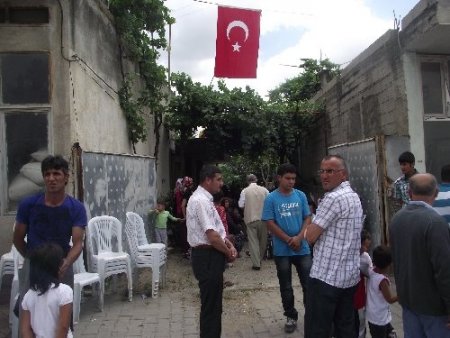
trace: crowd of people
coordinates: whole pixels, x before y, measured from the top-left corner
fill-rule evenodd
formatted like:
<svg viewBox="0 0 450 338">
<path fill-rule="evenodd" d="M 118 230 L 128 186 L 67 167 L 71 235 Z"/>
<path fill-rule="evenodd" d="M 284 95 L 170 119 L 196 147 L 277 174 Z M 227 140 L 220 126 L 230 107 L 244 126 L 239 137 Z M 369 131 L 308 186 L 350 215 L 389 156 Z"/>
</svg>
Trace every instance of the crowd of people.
<svg viewBox="0 0 450 338">
<path fill-rule="evenodd" d="M 155 225 L 155 241 L 166 244 L 170 248 L 177 248 L 181 251 L 183 258 L 190 259 L 191 253 L 191 248 L 187 240 L 186 215 L 186 207 L 191 196 L 196 187 L 193 179 L 186 175 L 185 177 L 177 179 L 172 198 L 168 200 L 158 199 L 156 208 L 150 211 L 148 216 L 153 219 L 149 222 Z M 236 248 L 239 255 L 243 247 L 244 243 L 247 239 L 246 227 L 242 213 L 238 206 L 238 201 L 230 194 L 226 194 L 221 190 L 213 195 L 213 202 L 223 224 L 227 236 Z M 159 237 L 162 230 L 166 236 L 163 241 Z M 165 209 L 170 204 L 172 212 Z"/>
<path fill-rule="evenodd" d="M 226 266 L 237 259 L 246 240 L 253 270 L 258 271 L 269 246 L 276 268 L 282 305 L 286 318 L 285 333 L 294 332 L 300 319 L 295 303 L 292 279 L 292 266 L 297 273 L 303 293 L 305 338 L 366 337 L 367 324 L 372 338 L 396 337 L 389 305 L 397 300 L 402 307 L 403 329 L 405 338 L 428 337 L 450 338 L 450 164 L 442 168 L 440 186 L 433 175 L 419 172 L 414 168 L 415 160 L 413 153 L 405 152 L 398 157 L 402 176 L 394 182 L 392 198 L 400 205 L 389 225 L 389 246 L 380 245 L 373 248 L 371 258 L 371 235 L 364 227 L 364 215 L 360 198 L 349 183 L 349 171 L 345 161 L 339 154 L 323 157 L 318 172 L 324 193 L 317 208 L 301 190 L 296 189 L 297 169 L 293 164 L 282 164 L 277 171 L 277 188 L 270 192 L 257 184 L 257 177 L 251 173 L 247 177 L 247 185 L 236 199 L 223 195 L 223 175 L 217 166 L 206 165 L 201 169 L 197 188 L 190 176 L 179 179 L 174 193 L 173 214 L 167 208 L 167 200 L 158 200 L 155 209 L 150 211 L 150 217 L 155 217 L 155 235 L 157 241 L 170 245 L 178 245 L 184 257 L 189 258 L 200 290 L 200 337 L 214 338 L 221 336 L 222 297 L 224 284 L 223 275 Z M 64 192 L 69 176 L 68 162 L 60 156 L 48 156 L 41 164 L 46 191 L 26 198 L 19 204 L 14 231 L 13 243 L 25 260 L 20 272 L 20 296 L 18 304 L 22 337 L 72 337 L 73 272 L 72 265 L 81 252 L 87 217 L 84 205 Z M 397 296 L 391 292 L 389 273 L 393 262 Z M 175 224 L 171 229 L 169 221 Z"/>
<path fill-rule="evenodd" d="M 442 215 L 449 216 L 450 165 L 441 169 L 445 194 L 434 204 L 439 191 L 436 179 L 432 174 L 420 174 L 414 167 L 414 154 L 407 152 L 400 155 L 399 162 L 403 174 L 394 184 L 392 198 L 401 206 L 389 226 L 389 246 L 380 245 L 373 248 L 371 258 L 371 235 L 364 227 L 365 218 L 360 198 L 350 185 L 347 164 L 340 155 L 332 155 L 324 157 L 318 171 L 324 193 L 316 209 L 303 192 L 295 188 L 298 169 L 291 164 L 282 164 L 277 171 L 278 187 L 271 192 L 257 185 L 257 178 L 251 173 L 247 178 L 248 187 L 242 190 L 238 204 L 244 210 L 244 220 L 253 270 L 260 270 L 267 242 L 267 231 L 271 234 L 274 263 L 276 267 L 282 306 L 286 317 L 285 333 L 296 331 L 299 318 L 295 303 L 292 281 L 292 266 L 296 271 L 303 291 L 304 319 L 304 336 L 308 338 L 351 337 L 365 337 L 368 330 L 373 338 L 398 337 L 391 323 L 390 304 L 398 301 L 402 307 L 404 336 L 408 338 L 423 337 L 450 337 L 450 226 Z M 188 240 L 192 251 L 192 267 L 199 286 L 201 299 L 200 322 L 200 337 L 221 337 L 221 328 L 223 272 L 227 262 L 233 262 L 237 257 L 237 252 L 229 234 L 225 211 L 220 202 L 220 192 L 223 185 L 222 173 L 217 166 L 207 165 L 202 168 L 198 187 L 187 204 L 186 219 Z M 389 273 L 393 262 L 398 296 L 391 292 Z"/>
</svg>

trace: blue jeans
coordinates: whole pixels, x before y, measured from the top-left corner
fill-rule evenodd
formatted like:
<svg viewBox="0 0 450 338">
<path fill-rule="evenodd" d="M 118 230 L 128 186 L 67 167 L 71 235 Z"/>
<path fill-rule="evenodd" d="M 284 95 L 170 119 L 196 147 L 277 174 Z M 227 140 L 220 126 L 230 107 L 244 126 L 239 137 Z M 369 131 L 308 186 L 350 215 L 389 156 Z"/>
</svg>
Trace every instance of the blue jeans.
<svg viewBox="0 0 450 338">
<path fill-rule="evenodd" d="M 305 338 L 329 338 L 331 333 L 332 324 L 334 323 L 335 338 L 343 338 L 354 337 L 355 333 L 355 319 L 353 303 L 353 297 L 357 287 L 356 285 L 349 288 L 337 288 L 315 278 L 310 278 L 308 286 L 308 295 L 306 303 L 305 324 Z"/>
<path fill-rule="evenodd" d="M 275 256 L 274 259 L 276 265 L 281 297 L 285 316 L 293 319 L 298 320 L 298 313 L 295 307 L 294 298 L 294 294 L 292 286 L 292 265 L 295 266 L 302 287 L 303 293 L 304 305 L 307 292 L 307 283 L 312 263 L 311 256 L 309 255 L 283 256 Z"/>
<path fill-rule="evenodd" d="M 436 337 L 443 338 L 450 338 L 450 330 L 446 326 L 447 320 L 447 316 L 438 316 L 422 315 L 417 313 L 402 306 L 402 310 L 404 335 L 405 338 L 432 338 Z"/>
</svg>

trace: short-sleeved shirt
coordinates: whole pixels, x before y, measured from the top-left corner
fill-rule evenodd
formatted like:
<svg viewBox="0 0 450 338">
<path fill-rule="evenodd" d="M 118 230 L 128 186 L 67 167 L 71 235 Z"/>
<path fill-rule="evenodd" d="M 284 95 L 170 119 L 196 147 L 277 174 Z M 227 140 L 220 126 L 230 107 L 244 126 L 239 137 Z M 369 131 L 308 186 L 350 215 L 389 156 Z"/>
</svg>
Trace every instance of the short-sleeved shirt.
<svg viewBox="0 0 450 338">
<path fill-rule="evenodd" d="M 60 307 L 68 304 L 73 303 L 73 292 L 71 287 L 61 282 L 56 289 L 52 283 L 52 287 L 44 294 L 40 296 L 37 291 L 32 290 L 28 290 L 23 299 L 22 304 L 22 308 L 30 312 L 31 322 L 31 326 L 36 337 L 37 338 L 48 338 L 55 337 L 55 334 L 59 319 Z M 72 332 L 69 330 L 67 337 L 72 337 Z"/>
<path fill-rule="evenodd" d="M 404 175 L 403 175 L 398 178 L 397 178 L 393 184 L 393 193 L 392 197 L 396 199 L 397 200 L 401 200 L 403 205 L 403 206 L 409 203 L 410 199 L 409 192 L 409 179 Z M 413 175 L 417 173 L 417 170 L 415 170 Z"/>
<path fill-rule="evenodd" d="M 31 250 L 35 248 L 39 245 L 46 242 L 51 242 L 61 245 L 66 256 L 70 249 L 70 239 L 72 235 L 72 228 L 76 226 L 84 228 L 87 223 L 87 217 L 85 207 L 81 202 L 70 196 L 66 196 L 62 204 L 56 207 L 50 207 L 45 205 L 45 195 L 42 193 L 23 199 L 19 205 L 16 217 L 17 222 L 27 225 L 27 250 Z"/>
<path fill-rule="evenodd" d="M 305 194 L 301 190 L 293 189 L 292 192 L 288 195 L 281 194 L 277 188 L 267 196 L 264 203 L 262 218 L 263 221 L 273 220 L 288 236 L 295 236 L 300 233 L 305 219 L 310 215 L 310 211 Z M 310 254 L 309 246 L 305 240 L 302 240 L 300 248 L 298 251 L 294 251 L 287 243 L 276 236 L 273 236 L 273 246 L 274 256 L 284 256 L 305 255 Z"/>
<path fill-rule="evenodd" d="M 409 203 L 410 199 L 409 194 L 409 182 L 405 177 L 404 175 L 400 177 L 394 182 L 393 197 L 398 200 L 401 200 L 403 204 L 405 204 Z"/>
<path fill-rule="evenodd" d="M 379 326 L 383 326 L 389 324 L 392 319 L 389 303 L 385 299 L 380 289 L 380 285 L 383 280 L 387 280 L 387 281 L 390 286 L 390 281 L 385 275 L 378 273 L 374 271 L 370 271 L 367 286 L 366 317 L 368 322 Z"/>
<path fill-rule="evenodd" d="M 197 188 L 189 199 L 186 210 L 187 240 L 191 247 L 195 247 L 199 245 L 211 244 L 207 238 L 206 231 L 211 229 L 217 232 L 223 240 L 226 236 L 225 228 L 215 207 L 213 201 L 213 196 L 206 190 L 203 187 L 199 186 Z"/>
<path fill-rule="evenodd" d="M 332 286 L 340 288 L 348 288 L 357 284 L 360 279 L 360 249 L 361 245 L 360 234 L 362 228 L 363 216 L 363 212 L 360 200 L 358 196 L 352 189 L 349 182 L 345 181 L 331 191 L 325 194 L 317 209 L 316 214 L 312 222 L 322 228 L 323 232 L 319 237 L 314 246 L 313 263 L 311 270 L 310 276 L 320 280 Z"/>
</svg>

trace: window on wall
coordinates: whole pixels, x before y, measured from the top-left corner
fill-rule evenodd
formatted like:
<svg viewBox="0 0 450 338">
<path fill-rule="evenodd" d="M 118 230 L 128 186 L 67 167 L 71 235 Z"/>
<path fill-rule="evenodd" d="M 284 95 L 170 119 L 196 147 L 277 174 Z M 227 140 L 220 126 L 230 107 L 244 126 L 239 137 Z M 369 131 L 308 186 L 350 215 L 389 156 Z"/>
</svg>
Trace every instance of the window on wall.
<svg viewBox="0 0 450 338">
<path fill-rule="evenodd" d="M 24 24 L 44 24 L 49 22 L 49 13 L 48 8 L 42 7 L 24 7 L 18 8 L 10 7 L 9 10 L 9 22 L 13 23 Z"/>
<path fill-rule="evenodd" d="M 21 104 L 44 103 L 49 103 L 49 57 L 47 53 L 2 53 L 0 57 L 1 91 L 1 102 L 5 104 Z"/>
<path fill-rule="evenodd" d="M 41 162 L 48 153 L 48 125 L 46 113 L 35 113 L 23 111 L 5 114 L 5 125 L 8 163 L 7 161 L 8 201 L 8 210 L 14 210 L 21 199 L 43 189 L 43 183 L 41 171 Z"/>
<path fill-rule="evenodd" d="M 23 24 L 45 24 L 49 23 L 49 11 L 47 7 L 2 7 L 0 10 L 0 23 Z"/>
<path fill-rule="evenodd" d="M 14 210 L 21 199 L 43 189 L 43 182 L 40 167 L 41 162 L 48 153 L 48 123 L 47 118 L 48 114 L 44 113 L 35 113 L 27 111 L 19 111 L 5 114 L 5 132 L 7 148 L 7 175 L 8 189 L 7 193 L 8 205 L 8 210 Z"/>
<path fill-rule="evenodd" d="M 420 67 L 422 83 L 422 92 L 424 112 L 425 118 L 430 117 L 450 117 L 450 94 L 449 90 L 450 88 L 449 84 L 450 78 L 450 58 L 446 57 L 423 57 L 420 63 Z"/>
<path fill-rule="evenodd" d="M 49 152 L 49 127 L 48 118 L 50 109 L 49 70 L 49 53 L 31 53 L 0 53 L 0 130 L 4 130 L 0 142 L 2 150 L 0 154 L 4 170 L 0 175 L 3 183 L 1 185 L 2 207 L 3 211 L 15 211 L 18 203 L 21 199 L 43 189 L 43 182 L 40 170 L 40 163 Z"/>
<path fill-rule="evenodd" d="M 4 8 L 0 8 L 0 23 L 4 23 L 6 20 L 6 9 Z"/>
</svg>

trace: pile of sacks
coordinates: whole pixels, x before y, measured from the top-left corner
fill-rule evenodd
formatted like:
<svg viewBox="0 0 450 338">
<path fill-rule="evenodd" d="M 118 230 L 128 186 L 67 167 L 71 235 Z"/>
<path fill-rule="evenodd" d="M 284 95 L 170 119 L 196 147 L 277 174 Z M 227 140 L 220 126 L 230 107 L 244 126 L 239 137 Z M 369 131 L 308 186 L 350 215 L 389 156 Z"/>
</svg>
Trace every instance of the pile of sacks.
<svg viewBox="0 0 450 338">
<path fill-rule="evenodd" d="M 25 197 L 43 190 L 44 183 L 41 171 L 41 163 L 48 155 L 47 149 L 41 149 L 31 154 L 31 161 L 22 166 L 20 170 L 18 175 L 12 180 L 9 186 L 8 192 L 9 200 L 14 202 L 18 202 Z"/>
</svg>

